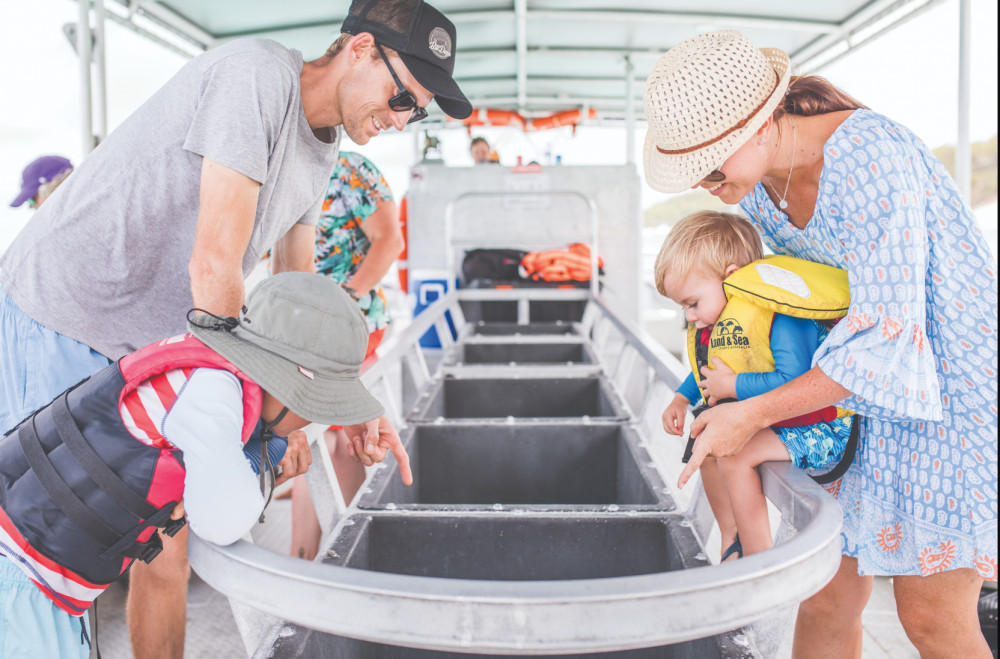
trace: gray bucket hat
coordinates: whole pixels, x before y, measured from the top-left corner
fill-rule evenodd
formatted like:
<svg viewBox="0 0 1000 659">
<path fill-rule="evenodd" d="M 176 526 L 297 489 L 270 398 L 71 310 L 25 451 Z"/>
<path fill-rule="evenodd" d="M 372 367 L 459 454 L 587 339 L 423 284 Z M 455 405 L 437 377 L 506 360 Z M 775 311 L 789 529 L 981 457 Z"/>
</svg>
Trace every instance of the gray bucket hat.
<svg viewBox="0 0 1000 659">
<path fill-rule="evenodd" d="M 360 384 L 359 375 L 368 342 L 368 326 L 358 306 L 338 284 L 323 275 L 300 272 L 287 272 L 268 277 L 250 292 L 238 319 L 224 319 L 206 313 L 189 318 L 188 328 L 195 336 L 229 361 L 300 417 L 316 423 L 346 425 L 367 422 L 384 414 L 384 407 Z"/>
</svg>

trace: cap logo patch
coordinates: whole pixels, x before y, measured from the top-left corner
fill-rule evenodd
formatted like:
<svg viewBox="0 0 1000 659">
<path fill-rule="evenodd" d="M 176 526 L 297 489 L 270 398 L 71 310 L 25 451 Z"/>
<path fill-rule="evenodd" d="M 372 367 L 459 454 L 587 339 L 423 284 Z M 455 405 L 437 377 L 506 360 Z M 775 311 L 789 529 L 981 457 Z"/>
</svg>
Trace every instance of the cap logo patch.
<svg viewBox="0 0 1000 659">
<path fill-rule="evenodd" d="M 452 44 L 450 36 L 444 28 L 436 27 L 430 32 L 429 39 L 429 49 L 434 55 L 441 59 L 447 59 L 451 57 L 452 53 Z"/>
<path fill-rule="evenodd" d="M 298 366 L 298 371 L 311 380 L 315 377 L 313 373 L 307 370 L 300 366 Z"/>
</svg>

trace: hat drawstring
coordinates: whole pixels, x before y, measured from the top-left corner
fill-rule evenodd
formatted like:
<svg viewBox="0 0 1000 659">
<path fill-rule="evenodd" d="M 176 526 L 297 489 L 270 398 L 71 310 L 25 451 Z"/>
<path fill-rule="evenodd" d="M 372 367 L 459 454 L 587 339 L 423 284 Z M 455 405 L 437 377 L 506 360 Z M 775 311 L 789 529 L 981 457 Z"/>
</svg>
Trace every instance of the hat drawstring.
<svg viewBox="0 0 1000 659">
<path fill-rule="evenodd" d="M 231 331 L 239 325 L 239 321 L 236 317 L 220 316 L 199 308 L 191 308 L 187 314 L 187 321 L 207 329 L 218 330 Z M 212 317 L 218 322 L 210 325 L 203 325 L 196 323 L 192 320 L 192 315 L 198 313 Z"/>
<path fill-rule="evenodd" d="M 270 474 L 270 488 L 267 492 L 267 499 L 258 521 L 263 524 L 265 520 L 264 513 L 272 498 L 277 476 L 277 466 L 271 462 L 268 450 L 268 443 L 275 435 L 272 429 L 282 420 L 289 410 L 285 405 L 272 422 L 263 422 L 261 434 L 261 450 L 260 463 L 258 472 L 260 489 L 263 497 L 265 490 L 265 473 Z"/>
</svg>

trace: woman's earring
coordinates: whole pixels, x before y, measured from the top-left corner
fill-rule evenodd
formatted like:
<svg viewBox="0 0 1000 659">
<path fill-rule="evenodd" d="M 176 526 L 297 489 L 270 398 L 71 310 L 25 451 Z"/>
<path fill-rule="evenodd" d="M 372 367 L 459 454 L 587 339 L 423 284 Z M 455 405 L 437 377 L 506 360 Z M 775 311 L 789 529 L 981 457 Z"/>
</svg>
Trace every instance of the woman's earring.
<svg viewBox="0 0 1000 659">
<path fill-rule="evenodd" d="M 759 144 L 764 144 L 766 140 L 765 139 L 763 136 L 759 138 Z"/>
</svg>

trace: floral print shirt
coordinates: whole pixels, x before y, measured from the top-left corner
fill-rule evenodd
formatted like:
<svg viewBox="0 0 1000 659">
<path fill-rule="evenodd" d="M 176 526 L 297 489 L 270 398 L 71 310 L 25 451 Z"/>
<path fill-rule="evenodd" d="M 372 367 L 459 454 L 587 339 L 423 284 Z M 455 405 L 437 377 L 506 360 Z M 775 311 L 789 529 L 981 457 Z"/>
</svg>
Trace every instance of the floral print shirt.
<svg viewBox="0 0 1000 659">
<path fill-rule="evenodd" d="M 372 162 L 359 153 L 342 151 L 329 183 L 316 229 L 315 262 L 317 272 L 329 276 L 339 283 L 344 283 L 354 275 L 370 248 L 370 243 L 360 226 L 377 208 L 380 202 L 393 200 L 392 194 L 384 177 Z M 384 328 L 390 320 L 384 293 L 379 286 L 358 302 L 368 321 L 370 332 Z"/>
</svg>

